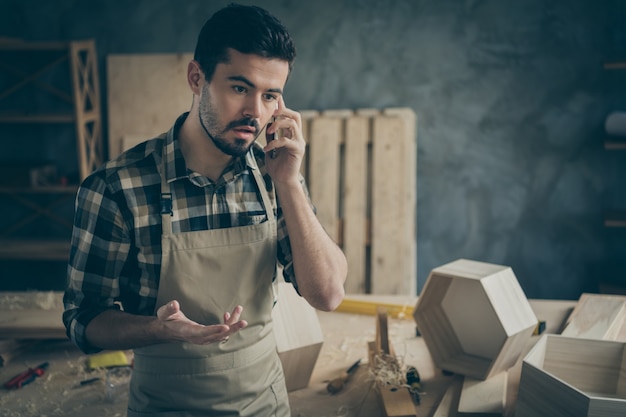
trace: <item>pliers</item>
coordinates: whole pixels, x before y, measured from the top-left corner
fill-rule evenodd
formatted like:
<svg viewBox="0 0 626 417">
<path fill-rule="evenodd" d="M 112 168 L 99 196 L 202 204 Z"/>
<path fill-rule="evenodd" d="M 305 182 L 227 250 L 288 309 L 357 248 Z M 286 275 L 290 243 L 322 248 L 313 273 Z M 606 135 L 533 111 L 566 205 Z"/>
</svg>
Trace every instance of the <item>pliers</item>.
<svg viewBox="0 0 626 417">
<path fill-rule="evenodd" d="M 26 371 L 17 375 L 3 385 L 7 389 L 18 389 L 34 381 L 38 377 L 44 375 L 45 371 L 48 367 L 48 362 L 44 362 L 35 368 L 30 368 Z"/>
</svg>

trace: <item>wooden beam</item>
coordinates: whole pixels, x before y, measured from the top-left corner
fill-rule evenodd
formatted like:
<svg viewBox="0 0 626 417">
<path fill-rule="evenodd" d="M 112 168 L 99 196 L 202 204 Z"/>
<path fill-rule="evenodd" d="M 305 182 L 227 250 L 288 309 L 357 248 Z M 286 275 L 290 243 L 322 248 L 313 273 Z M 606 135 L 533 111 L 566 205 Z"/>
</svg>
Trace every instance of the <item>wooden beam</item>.
<svg viewBox="0 0 626 417">
<path fill-rule="evenodd" d="M 417 415 L 415 406 L 412 398 L 407 388 L 389 385 L 377 384 L 380 400 L 386 417 L 414 417 Z M 391 369 L 399 366 L 392 346 L 388 336 L 388 322 L 386 312 L 384 308 L 379 308 L 376 320 L 376 341 L 368 343 L 369 360 L 370 366 L 375 368 L 377 361 L 382 360 L 387 361 Z"/>
</svg>

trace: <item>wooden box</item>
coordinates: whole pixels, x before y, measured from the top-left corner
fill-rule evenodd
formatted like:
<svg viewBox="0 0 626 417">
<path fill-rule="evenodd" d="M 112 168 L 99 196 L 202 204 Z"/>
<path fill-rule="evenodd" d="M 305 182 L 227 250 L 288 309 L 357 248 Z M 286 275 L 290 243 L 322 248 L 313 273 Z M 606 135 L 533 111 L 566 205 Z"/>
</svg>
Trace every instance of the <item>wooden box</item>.
<svg viewBox="0 0 626 417">
<path fill-rule="evenodd" d="M 463 375 L 483 380 L 513 366 L 520 356 L 528 339 L 532 334 L 537 324 L 537 319 L 511 268 L 506 266 L 460 259 L 432 270 L 424 288 L 418 299 L 413 315 L 422 336 L 437 367 Z"/>
<path fill-rule="evenodd" d="M 626 415 L 626 378 L 625 343 L 613 341 L 575 338 L 560 335 L 544 334 L 522 361 L 522 368 L 515 417 L 605 417 Z"/>
<path fill-rule="evenodd" d="M 277 348 L 285 375 L 287 388 L 289 392 L 307 387 L 323 343 L 323 336 L 316 310 L 309 305 L 307 301 L 297 294 L 291 283 L 279 282 L 276 287 L 278 300 L 272 312 Z"/>
</svg>

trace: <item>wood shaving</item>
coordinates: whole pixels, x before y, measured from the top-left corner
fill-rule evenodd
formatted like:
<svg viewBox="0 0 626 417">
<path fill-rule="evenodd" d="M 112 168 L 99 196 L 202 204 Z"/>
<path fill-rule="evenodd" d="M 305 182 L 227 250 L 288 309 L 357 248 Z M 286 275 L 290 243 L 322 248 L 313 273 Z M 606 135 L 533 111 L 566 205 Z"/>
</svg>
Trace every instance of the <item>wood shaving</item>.
<svg viewBox="0 0 626 417">
<path fill-rule="evenodd" d="M 402 357 L 397 357 L 387 354 L 381 353 L 374 356 L 372 365 L 370 364 L 368 377 L 375 382 L 376 386 L 380 387 L 387 386 L 394 388 L 408 387 L 406 383 L 406 379 Z"/>
</svg>

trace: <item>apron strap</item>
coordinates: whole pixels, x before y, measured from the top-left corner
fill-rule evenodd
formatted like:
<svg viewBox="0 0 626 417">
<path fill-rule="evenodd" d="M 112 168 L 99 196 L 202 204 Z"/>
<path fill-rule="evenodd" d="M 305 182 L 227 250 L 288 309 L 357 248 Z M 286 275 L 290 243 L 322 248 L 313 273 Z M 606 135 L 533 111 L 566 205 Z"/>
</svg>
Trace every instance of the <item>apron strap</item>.
<svg viewBox="0 0 626 417">
<path fill-rule="evenodd" d="M 172 230 L 171 219 L 173 215 L 172 195 L 170 185 L 167 181 L 166 174 L 166 159 L 164 154 L 161 163 L 160 175 L 161 177 L 161 191 L 160 206 L 161 204 L 160 212 L 162 216 L 162 234 L 167 235 L 172 234 Z M 163 152 L 165 152 L 165 144 L 163 147 Z"/>
</svg>

